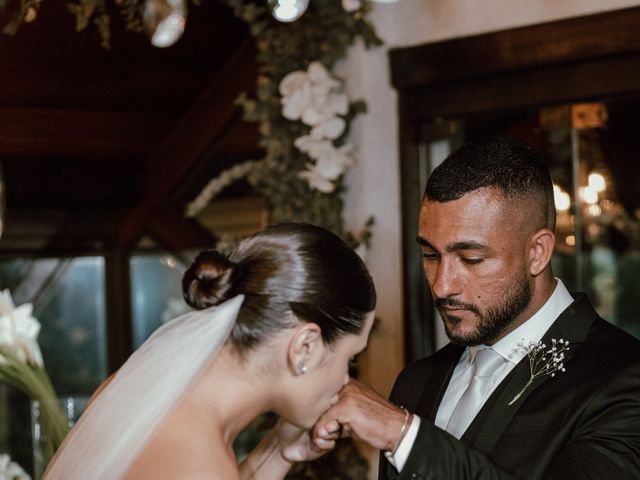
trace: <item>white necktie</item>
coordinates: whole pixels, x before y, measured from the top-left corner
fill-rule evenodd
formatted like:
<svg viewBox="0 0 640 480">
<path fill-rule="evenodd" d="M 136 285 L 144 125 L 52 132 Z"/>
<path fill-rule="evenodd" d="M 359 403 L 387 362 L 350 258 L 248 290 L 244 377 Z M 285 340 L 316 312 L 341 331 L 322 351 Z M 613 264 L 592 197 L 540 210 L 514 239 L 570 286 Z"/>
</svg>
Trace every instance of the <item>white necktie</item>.
<svg viewBox="0 0 640 480">
<path fill-rule="evenodd" d="M 496 352 L 492 348 L 488 347 L 478 351 L 473 362 L 473 373 L 470 383 L 457 404 L 447 425 L 446 430 L 458 439 L 461 437 L 473 420 L 483 404 L 492 386 L 492 378 L 497 368 L 504 364 L 504 359 Z"/>
</svg>

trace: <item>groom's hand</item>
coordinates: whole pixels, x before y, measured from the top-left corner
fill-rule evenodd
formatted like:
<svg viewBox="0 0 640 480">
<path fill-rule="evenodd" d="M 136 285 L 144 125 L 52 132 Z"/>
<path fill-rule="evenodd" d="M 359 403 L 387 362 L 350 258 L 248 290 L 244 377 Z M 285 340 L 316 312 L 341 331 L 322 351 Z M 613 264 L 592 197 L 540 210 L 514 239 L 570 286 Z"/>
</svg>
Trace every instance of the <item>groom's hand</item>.
<svg viewBox="0 0 640 480">
<path fill-rule="evenodd" d="M 349 383 L 343 387 L 339 394 L 339 400 L 319 418 L 312 432 L 313 442 L 319 447 L 326 447 L 327 442 L 331 442 L 341 435 L 349 435 L 370 445 L 375 448 L 382 450 L 393 450 L 400 435 L 405 418 L 405 412 L 385 399 L 368 386 L 351 378 Z"/>
</svg>

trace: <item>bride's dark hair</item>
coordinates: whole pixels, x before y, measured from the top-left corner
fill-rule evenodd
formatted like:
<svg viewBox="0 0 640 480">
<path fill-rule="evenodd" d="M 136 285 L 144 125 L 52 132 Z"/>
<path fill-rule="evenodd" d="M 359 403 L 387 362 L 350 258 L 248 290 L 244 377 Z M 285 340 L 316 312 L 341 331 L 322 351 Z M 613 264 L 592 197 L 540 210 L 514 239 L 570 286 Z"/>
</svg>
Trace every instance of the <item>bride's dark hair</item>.
<svg viewBox="0 0 640 480">
<path fill-rule="evenodd" d="M 321 329 L 325 343 L 330 344 L 345 334 L 357 334 L 362 330 L 367 314 L 375 308 L 376 296 L 373 282 L 364 263 L 354 251 L 336 235 L 325 229 L 314 225 L 289 223 L 270 226 L 241 242 L 228 258 L 217 251 L 205 251 L 199 254 L 183 278 L 184 299 L 194 308 L 203 309 L 220 303 L 238 294 L 246 295 L 231 337 L 232 341 L 238 349 L 245 350 L 257 344 L 272 333 L 294 325 L 294 320 L 287 312 L 292 311 L 300 320 L 317 323 Z"/>
</svg>

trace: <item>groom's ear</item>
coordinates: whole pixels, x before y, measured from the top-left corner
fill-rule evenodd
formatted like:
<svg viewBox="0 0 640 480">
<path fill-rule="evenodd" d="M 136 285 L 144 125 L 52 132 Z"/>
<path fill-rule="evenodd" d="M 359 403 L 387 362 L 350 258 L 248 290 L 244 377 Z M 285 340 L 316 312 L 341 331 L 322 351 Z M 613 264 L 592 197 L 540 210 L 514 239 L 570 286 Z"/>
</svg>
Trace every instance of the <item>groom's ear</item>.
<svg viewBox="0 0 640 480">
<path fill-rule="evenodd" d="M 295 330 L 289 342 L 288 355 L 288 361 L 291 371 L 296 375 L 302 375 L 318 364 L 321 357 L 324 351 L 324 345 L 320 328 L 316 323 L 301 323 Z"/>
</svg>

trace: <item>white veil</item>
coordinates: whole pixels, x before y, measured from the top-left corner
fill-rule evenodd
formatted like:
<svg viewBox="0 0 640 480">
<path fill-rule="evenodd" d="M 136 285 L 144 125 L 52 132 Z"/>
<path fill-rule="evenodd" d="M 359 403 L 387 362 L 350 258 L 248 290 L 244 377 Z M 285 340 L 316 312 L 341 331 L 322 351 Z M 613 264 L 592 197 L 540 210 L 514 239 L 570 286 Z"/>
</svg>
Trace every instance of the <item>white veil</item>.
<svg viewBox="0 0 640 480">
<path fill-rule="evenodd" d="M 234 325 L 244 297 L 239 295 L 217 306 L 183 315 L 160 327 L 124 364 L 110 383 L 93 402 L 70 432 L 45 473 L 44 478 L 51 480 L 111 480 L 123 478 L 154 432 L 226 341 Z"/>
</svg>

